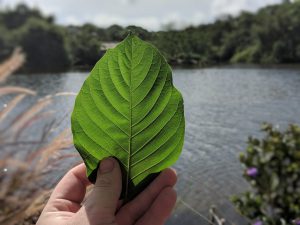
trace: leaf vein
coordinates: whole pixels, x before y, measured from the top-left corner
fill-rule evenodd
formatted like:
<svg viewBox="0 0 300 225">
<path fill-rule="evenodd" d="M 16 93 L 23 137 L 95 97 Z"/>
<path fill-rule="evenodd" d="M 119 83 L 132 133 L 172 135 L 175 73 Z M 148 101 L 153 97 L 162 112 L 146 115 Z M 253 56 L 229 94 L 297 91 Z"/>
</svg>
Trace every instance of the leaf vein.
<svg viewBox="0 0 300 225">
<path fill-rule="evenodd" d="M 132 180 L 136 178 L 147 171 L 154 167 L 158 165 L 167 158 L 173 153 L 175 152 L 171 151 L 170 152 L 170 153 L 159 161 L 153 165 L 149 167 L 144 170 L 143 170 L 134 176 L 133 175 Z M 176 149 L 181 142 L 181 140 L 184 138 L 182 137 L 179 142 L 174 149 Z"/>
<path fill-rule="evenodd" d="M 160 134 L 161 130 L 162 130 L 167 126 L 174 116 L 178 110 L 179 106 L 179 102 L 177 105 L 177 109 L 174 113 L 160 130 L 160 131 L 151 138 L 144 143 L 141 147 L 132 154 L 133 157 L 135 155 L 140 151 L 146 146 L 154 139 Z M 155 119 L 156 120 L 158 117 Z"/>
<path fill-rule="evenodd" d="M 105 132 L 105 130 L 101 128 L 101 127 L 97 125 L 98 130 L 99 129 L 104 133 L 116 144 L 127 153 L 129 152 L 127 150 L 122 147 L 124 146 L 122 146 L 113 139 L 109 134 Z M 95 124 L 97 124 L 91 117 L 90 115 L 84 106 L 80 103 L 79 102 L 79 106 L 80 104 L 83 110 L 87 116 L 86 118 L 87 118 L 92 122 Z M 83 128 L 82 125 L 81 127 Z"/>
</svg>

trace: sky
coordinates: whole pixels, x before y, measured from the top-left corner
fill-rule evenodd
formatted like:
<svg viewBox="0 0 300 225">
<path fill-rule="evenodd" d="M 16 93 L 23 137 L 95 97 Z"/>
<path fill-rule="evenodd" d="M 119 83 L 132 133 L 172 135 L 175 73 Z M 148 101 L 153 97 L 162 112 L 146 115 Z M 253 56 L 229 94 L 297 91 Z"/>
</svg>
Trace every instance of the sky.
<svg viewBox="0 0 300 225">
<path fill-rule="evenodd" d="M 181 28 L 190 25 L 197 25 L 212 22 L 216 19 L 227 14 L 236 15 L 243 10 L 251 11 L 253 12 L 264 6 L 281 2 L 283 0 L 21 0 L 28 5 L 40 8 L 46 14 L 51 14 L 55 15 L 56 21 L 60 24 L 68 24 L 79 25 L 88 22 L 93 23 L 101 27 L 107 27 L 113 24 L 118 24 L 123 26 L 132 25 L 141 26 L 150 30 L 160 30 L 164 25 L 173 24 L 177 28 Z M 1 7 L 16 5 L 20 0 L 0 0 L 2 4 Z"/>
</svg>

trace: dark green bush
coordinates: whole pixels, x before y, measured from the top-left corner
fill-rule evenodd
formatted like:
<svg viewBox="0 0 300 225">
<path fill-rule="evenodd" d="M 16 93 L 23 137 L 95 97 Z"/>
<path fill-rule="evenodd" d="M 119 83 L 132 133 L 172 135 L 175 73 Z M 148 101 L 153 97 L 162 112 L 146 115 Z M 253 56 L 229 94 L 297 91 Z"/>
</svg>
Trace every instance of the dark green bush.
<svg viewBox="0 0 300 225">
<path fill-rule="evenodd" d="M 101 46 L 101 41 L 99 41 L 99 29 L 93 25 L 89 24 L 86 24 L 81 27 L 74 27 L 70 26 L 67 30 L 67 38 L 70 51 L 72 58 L 72 67 L 81 67 L 91 69 L 99 59 L 102 56 L 100 52 Z"/>
<path fill-rule="evenodd" d="M 19 30 L 17 34 L 19 37 L 19 44 L 22 48 L 26 54 L 26 62 L 24 66 L 24 70 L 32 72 L 51 71 L 64 71 L 70 67 L 71 63 L 69 52 L 67 48 L 65 37 L 65 33 L 61 27 L 47 23 L 43 21 L 35 19 L 29 19 L 25 25 Z"/>
<path fill-rule="evenodd" d="M 251 184 L 251 190 L 239 196 L 232 197 L 233 202 L 241 214 L 252 220 L 254 224 L 273 225 L 300 224 L 300 134 L 300 128 L 296 125 L 290 125 L 286 131 L 282 132 L 274 128 L 269 124 L 264 124 L 262 129 L 267 135 L 261 140 L 250 137 L 248 142 L 248 146 L 245 154 L 241 154 L 240 159 L 241 163 L 245 166 L 244 178 Z"/>
</svg>

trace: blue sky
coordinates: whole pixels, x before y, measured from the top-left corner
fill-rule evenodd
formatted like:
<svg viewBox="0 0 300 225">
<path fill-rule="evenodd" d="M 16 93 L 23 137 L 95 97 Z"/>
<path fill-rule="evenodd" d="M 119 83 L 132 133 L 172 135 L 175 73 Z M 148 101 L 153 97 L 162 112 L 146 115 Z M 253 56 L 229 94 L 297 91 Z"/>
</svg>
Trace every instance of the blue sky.
<svg viewBox="0 0 300 225">
<path fill-rule="evenodd" d="M 104 0 L 22 0 L 29 5 L 37 7 L 41 9 L 47 14 L 54 14 L 58 23 L 63 24 L 81 24 L 86 22 L 90 22 L 102 27 L 106 27 L 113 24 L 119 24 L 124 26 L 131 25 L 135 25 L 142 26 L 150 30 L 159 30 L 162 26 L 173 22 L 179 28 L 189 25 L 196 25 L 213 21 L 217 18 L 225 14 L 229 14 L 236 15 L 242 10 L 254 11 L 263 6 L 280 2 L 282 0 Z M 2 7 L 5 5 L 13 5 L 21 1 L 19 0 L 0 0 Z"/>
</svg>

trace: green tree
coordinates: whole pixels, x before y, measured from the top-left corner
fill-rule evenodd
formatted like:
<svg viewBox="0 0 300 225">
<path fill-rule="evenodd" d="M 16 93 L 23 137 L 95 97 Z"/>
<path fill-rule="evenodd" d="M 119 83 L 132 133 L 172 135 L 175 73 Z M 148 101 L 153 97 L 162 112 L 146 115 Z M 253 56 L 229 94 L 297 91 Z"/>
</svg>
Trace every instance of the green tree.
<svg viewBox="0 0 300 225">
<path fill-rule="evenodd" d="M 110 41 L 119 41 L 123 40 L 126 34 L 125 35 L 124 28 L 118 25 L 113 25 L 109 27 L 106 30 L 107 36 Z"/>
<path fill-rule="evenodd" d="M 72 65 L 78 67 L 82 67 L 89 68 L 93 66 L 99 59 L 102 55 L 100 54 L 101 44 L 100 39 L 102 39 L 99 33 L 99 29 L 91 24 L 86 24 L 81 27 L 68 27 L 68 41 L 72 58 Z"/>
<path fill-rule="evenodd" d="M 55 19 L 51 16 L 44 16 L 38 9 L 30 8 L 27 5 L 23 4 L 18 4 L 15 8 L 11 9 L 7 9 L 2 11 L 0 11 L 0 23 L 6 27 L 8 29 L 14 29 L 19 28 L 25 24 L 30 18 L 35 18 L 39 20 L 44 20 L 49 23 L 53 23 Z"/>
<path fill-rule="evenodd" d="M 21 46 L 26 54 L 26 59 L 25 70 L 32 72 L 49 71 L 62 71 L 68 69 L 70 65 L 70 59 L 66 45 L 64 33 L 60 27 L 50 24 L 40 20 L 34 19 L 29 19 L 25 25 L 18 31 L 18 38 L 20 46 Z"/>
<path fill-rule="evenodd" d="M 7 29 L 0 24 L 0 57 L 0 61 L 4 60 L 5 59 L 10 55 L 12 51 L 14 46 L 12 44 L 10 40 L 9 33 L 8 34 Z"/>
<path fill-rule="evenodd" d="M 130 31 L 132 32 L 141 38 L 141 39 L 146 40 L 151 40 L 152 38 L 152 34 L 148 31 L 147 30 L 137 26 L 128 26 L 124 29 L 125 35 Z"/>
</svg>

